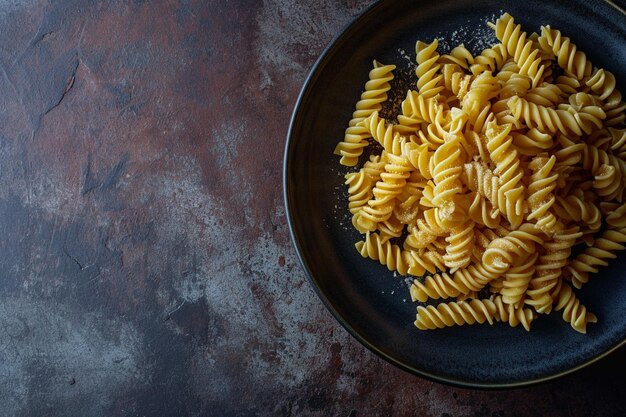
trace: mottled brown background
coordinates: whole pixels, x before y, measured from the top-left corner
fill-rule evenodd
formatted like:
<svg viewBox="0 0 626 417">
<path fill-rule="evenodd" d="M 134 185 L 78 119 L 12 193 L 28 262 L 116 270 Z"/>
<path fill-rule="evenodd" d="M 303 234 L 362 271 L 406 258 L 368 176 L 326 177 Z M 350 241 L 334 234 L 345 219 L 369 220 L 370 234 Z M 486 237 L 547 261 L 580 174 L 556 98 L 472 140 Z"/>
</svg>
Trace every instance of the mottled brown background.
<svg viewBox="0 0 626 417">
<path fill-rule="evenodd" d="M 304 277 L 289 240 L 281 192 L 282 154 L 289 117 L 305 75 L 326 44 L 368 1 L 241 0 L 237 1 L 102 1 L 0 0 L 0 416 L 224 416 L 257 415 L 370 416 L 374 415 L 465 416 L 625 416 L 626 398 L 624 350 L 594 367 L 552 383 L 517 391 L 483 392 L 448 387 L 411 376 L 378 359 L 349 336 L 327 312 Z"/>
</svg>

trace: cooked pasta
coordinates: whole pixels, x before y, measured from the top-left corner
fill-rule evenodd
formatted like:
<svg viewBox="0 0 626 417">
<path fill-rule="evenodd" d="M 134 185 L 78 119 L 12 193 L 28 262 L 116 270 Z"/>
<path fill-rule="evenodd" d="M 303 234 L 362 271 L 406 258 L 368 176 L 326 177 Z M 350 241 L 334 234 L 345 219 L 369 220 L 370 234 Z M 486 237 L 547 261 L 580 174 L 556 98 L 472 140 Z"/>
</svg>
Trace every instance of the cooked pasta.
<svg viewBox="0 0 626 417">
<path fill-rule="evenodd" d="M 558 310 L 573 329 L 584 334 L 597 317 L 587 310 L 575 292 L 626 247 L 626 109 L 615 74 L 593 65 L 569 38 L 549 26 L 542 26 L 540 33 L 524 31 L 507 12 L 490 25 L 499 42 L 475 55 L 462 44 L 440 54 L 438 40 L 415 43 L 416 79 L 408 91 L 390 92 L 395 66 L 376 61 L 341 142 L 334 148 L 341 164 L 356 168 L 345 175 L 352 225 L 365 236 L 355 246 L 360 255 L 384 265 L 388 270 L 412 277 L 409 291 L 412 301 L 420 303 L 414 324 L 418 329 L 427 330 L 463 325 L 502 322 L 529 330 L 536 317 Z M 405 99 L 391 103 L 399 115 L 385 107 L 388 95 Z"/>
<path fill-rule="evenodd" d="M 357 103 L 352 117 L 346 130 L 344 140 L 338 143 L 335 149 L 335 154 L 342 156 L 340 163 L 347 166 L 355 166 L 358 162 L 358 158 L 362 154 L 363 150 L 368 144 L 366 140 L 370 135 L 364 127 L 358 124 L 373 112 L 382 109 L 381 103 L 387 101 L 387 93 L 391 87 L 389 83 L 393 78 L 392 70 L 396 69 L 394 65 L 384 65 L 374 60 L 374 69 L 370 70 L 369 80 L 365 85 L 365 90 L 361 95 L 361 99 Z"/>
</svg>

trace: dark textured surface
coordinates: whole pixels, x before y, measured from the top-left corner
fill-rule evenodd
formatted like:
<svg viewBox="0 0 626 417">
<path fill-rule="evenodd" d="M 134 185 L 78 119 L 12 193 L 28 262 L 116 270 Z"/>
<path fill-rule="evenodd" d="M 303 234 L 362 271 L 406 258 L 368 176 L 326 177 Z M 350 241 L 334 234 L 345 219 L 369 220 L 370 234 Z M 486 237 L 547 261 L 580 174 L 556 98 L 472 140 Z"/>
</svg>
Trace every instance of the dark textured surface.
<svg viewBox="0 0 626 417">
<path fill-rule="evenodd" d="M 494 393 L 451 388 L 410 376 L 377 358 L 350 337 L 327 312 L 306 281 L 289 242 L 280 188 L 282 152 L 289 116 L 305 74 L 325 45 L 368 2 L 222 1 L 0 1 L 0 416 L 70 416 L 305 415 L 328 416 L 412 415 L 437 416 L 624 416 L 626 353 L 621 351 L 591 368 L 549 384 L 521 390 Z"/>
</svg>

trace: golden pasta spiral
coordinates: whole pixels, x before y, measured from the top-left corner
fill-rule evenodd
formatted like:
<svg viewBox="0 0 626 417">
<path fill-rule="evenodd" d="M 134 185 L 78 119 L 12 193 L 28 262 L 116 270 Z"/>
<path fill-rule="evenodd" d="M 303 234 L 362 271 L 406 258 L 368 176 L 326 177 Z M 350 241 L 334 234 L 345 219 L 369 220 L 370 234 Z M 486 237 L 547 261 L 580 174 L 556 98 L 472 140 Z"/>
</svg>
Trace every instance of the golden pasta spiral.
<svg viewBox="0 0 626 417">
<path fill-rule="evenodd" d="M 587 283 L 589 279 L 589 273 L 597 273 L 600 266 L 608 266 L 608 260 L 617 258 L 615 252 L 626 249 L 623 244 L 626 243 L 626 228 L 620 228 L 615 230 L 606 230 L 598 240 L 597 238 L 592 246 L 587 248 L 573 260 L 567 268 L 567 272 L 571 279 L 573 285 L 577 288 L 581 288 L 583 284 Z"/>
<path fill-rule="evenodd" d="M 396 132 L 392 124 L 386 122 L 386 120 L 380 117 L 378 111 L 374 111 L 372 114 L 359 123 L 369 131 L 371 136 L 384 148 L 386 152 L 397 156 L 402 154 L 402 144 L 407 140 Z"/>
<path fill-rule="evenodd" d="M 455 97 L 460 100 L 462 100 L 468 92 L 472 81 L 472 77 L 464 73 L 460 66 L 453 64 L 444 64 L 442 70 L 444 81 L 445 89 L 451 93 Z"/>
<path fill-rule="evenodd" d="M 419 251 L 408 250 L 403 252 L 403 253 L 407 260 L 409 266 L 408 271 L 410 275 L 417 276 L 423 276 L 426 272 L 431 273 L 435 273 L 436 270 L 445 268 L 442 255 L 436 251 L 424 249 Z"/>
<path fill-rule="evenodd" d="M 626 128 L 620 129 L 609 127 L 608 131 L 611 137 L 611 149 L 620 159 L 625 160 L 626 158 Z"/>
<path fill-rule="evenodd" d="M 445 64 L 452 64 L 457 65 L 467 71 L 471 65 L 474 64 L 474 58 L 470 51 L 462 43 L 460 45 L 452 49 L 450 53 L 440 56 L 439 62 Z"/>
<path fill-rule="evenodd" d="M 415 46 L 417 67 L 415 73 L 418 78 L 417 85 L 418 91 L 426 98 L 435 96 L 442 91 L 444 87 L 443 82 L 443 76 L 439 73 L 441 65 L 436 62 L 440 59 L 437 51 L 438 43 L 436 38 L 432 43 L 428 44 L 418 41 Z"/>
<path fill-rule="evenodd" d="M 544 240 L 540 237 L 540 233 L 534 224 L 524 223 L 517 230 L 513 230 L 504 237 L 493 240 L 486 249 L 483 255 L 482 262 L 486 270 L 493 274 L 498 276 L 504 274 L 513 264 L 516 258 L 525 256 L 535 250 L 535 244 L 543 244 Z"/>
<path fill-rule="evenodd" d="M 359 231 L 363 233 L 374 230 L 377 223 L 387 220 L 392 214 L 395 204 L 396 197 L 401 193 L 412 170 L 411 163 L 404 157 L 385 153 L 389 161 L 385 164 L 385 171 L 381 173 L 381 180 L 377 182 L 372 191 L 374 198 L 368 202 L 368 205 L 363 207 L 355 214 L 356 218 L 353 221 Z"/>
<path fill-rule="evenodd" d="M 486 135 L 488 139 L 487 147 L 493 161 L 496 165 L 495 174 L 499 176 L 500 187 L 498 191 L 498 202 L 497 206 L 510 223 L 515 228 L 521 224 L 523 220 L 524 208 L 524 191 L 525 187 L 521 181 L 524 175 L 520 162 L 517 151 L 512 145 L 513 140 L 510 134 L 511 126 L 509 125 L 498 126 L 495 122 L 491 122 L 487 128 Z"/>
<path fill-rule="evenodd" d="M 555 310 L 558 311 L 563 310 L 562 316 L 565 321 L 570 323 L 572 328 L 577 331 L 584 334 L 586 333 L 586 327 L 587 323 L 594 323 L 598 321 L 594 314 L 587 311 L 586 307 L 582 305 L 570 286 L 566 283 L 562 283 L 560 290 L 557 296 L 557 304 Z"/>
<path fill-rule="evenodd" d="M 397 198 L 396 204 L 394 208 L 393 215 L 401 222 L 399 236 L 404 229 L 404 225 L 414 223 L 417 219 L 420 213 L 420 205 L 419 203 L 423 195 L 424 183 L 421 181 L 416 181 L 415 178 L 409 178 L 406 183 L 401 192 L 396 198 Z M 415 177 L 414 173 L 410 176 Z"/>
<path fill-rule="evenodd" d="M 607 227 L 610 229 L 618 229 L 626 227 L 626 202 L 621 204 L 615 204 L 615 207 L 611 209 L 611 211 L 607 214 L 606 219 Z M 606 203 L 600 203 L 603 204 L 608 204 Z"/>
<path fill-rule="evenodd" d="M 419 145 L 413 142 L 409 141 L 402 144 L 402 153 L 418 171 L 422 177 L 428 180 L 433 178 L 430 167 L 432 158 L 434 152 L 430 152 L 428 144 L 423 144 Z"/>
<path fill-rule="evenodd" d="M 515 118 L 523 122 L 530 128 L 536 128 L 545 133 L 550 133 L 554 134 L 560 132 L 566 135 L 573 134 L 580 137 L 584 133 L 590 133 L 593 126 L 601 122 L 599 118 L 592 114 L 577 111 L 570 105 L 562 104 L 556 109 L 535 104 L 528 101 L 523 98 L 515 96 L 508 99 L 508 106 Z"/>
<path fill-rule="evenodd" d="M 583 152 L 582 167 L 594 176 L 593 186 L 596 190 L 597 195 L 607 200 L 611 200 L 621 196 L 622 189 L 624 188 L 624 170 L 623 161 L 617 157 L 595 146 L 588 145 L 583 148 Z"/>
<path fill-rule="evenodd" d="M 478 192 L 474 192 L 474 197 L 468 211 L 469 216 L 476 224 L 485 226 L 489 228 L 496 228 L 500 223 L 501 219 L 501 215 L 499 210 L 493 206 L 491 202 Z"/>
<path fill-rule="evenodd" d="M 424 211 L 422 219 L 418 219 L 415 226 L 411 227 L 409 230 L 409 234 L 405 240 L 404 249 L 420 249 L 425 248 L 438 237 L 448 234 L 448 231 L 441 222 L 438 208 L 435 208 Z"/>
<path fill-rule="evenodd" d="M 492 296 L 491 299 L 496 307 L 496 313 L 495 317 L 497 321 L 508 322 L 511 327 L 517 327 L 520 323 L 526 331 L 530 331 L 530 326 L 532 322 L 536 317 L 536 314 L 530 308 L 516 308 L 512 305 L 504 303 L 502 296 Z"/>
<path fill-rule="evenodd" d="M 559 87 L 553 84 L 544 83 L 527 91 L 524 97 L 528 101 L 538 105 L 549 107 L 552 107 L 563 102 L 563 93 Z"/>
<path fill-rule="evenodd" d="M 366 205 L 369 200 L 373 197 L 372 190 L 373 186 L 380 178 L 381 173 L 383 172 L 386 161 L 381 158 L 381 156 L 372 155 L 360 171 L 347 174 L 345 184 L 348 185 L 349 203 L 349 209 L 352 214 L 358 212 L 360 208 Z"/>
<path fill-rule="evenodd" d="M 398 219 L 395 215 L 395 209 L 397 208 L 397 204 L 394 209 L 394 213 L 386 220 L 382 222 L 378 223 L 377 227 L 379 231 L 379 235 L 382 242 L 385 242 L 392 238 L 397 238 L 401 236 L 404 226 Z"/>
<path fill-rule="evenodd" d="M 518 132 L 512 132 L 513 143 L 521 155 L 530 156 L 535 155 L 541 152 L 549 150 L 554 144 L 553 136 L 547 133 L 543 133 L 537 129 L 533 128 L 524 133 Z"/>
<path fill-rule="evenodd" d="M 402 275 L 406 275 L 408 270 L 408 263 L 405 255 L 399 246 L 392 244 L 388 241 L 383 242 L 378 234 L 367 232 L 366 235 L 365 240 L 357 242 L 355 246 L 358 252 L 364 257 L 379 261 L 382 265 L 386 265 L 390 271 L 396 271 Z"/>
<path fill-rule="evenodd" d="M 545 233 L 549 235 L 553 232 L 557 224 L 557 218 L 550 210 L 555 201 L 554 191 L 559 174 L 552 172 L 556 162 L 556 158 L 554 155 L 548 159 L 547 156 L 536 156 L 528 166 L 533 171 L 527 191 L 528 195 L 527 199 L 530 212 L 527 217 L 527 220 L 536 222 L 537 226 Z"/>
<path fill-rule="evenodd" d="M 602 215 L 598 207 L 591 201 L 586 200 L 582 197 L 573 194 L 566 197 L 557 196 L 554 204 L 552 207 L 554 214 L 564 221 L 577 223 L 582 222 L 591 229 L 595 231 L 600 230 Z"/>
<path fill-rule="evenodd" d="M 603 69 L 594 68 L 592 73 L 590 77 L 586 80 L 585 84 L 597 95 L 600 100 L 604 100 L 608 98 L 611 93 L 615 90 L 616 86 L 616 80 L 614 75 L 610 72 Z"/>
<path fill-rule="evenodd" d="M 576 45 L 572 43 L 568 37 L 562 36 L 561 32 L 550 28 L 550 26 L 541 26 L 541 35 L 538 40 L 541 47 L 544 51 L 553 53 L 556 57 L 558 65 L 580 80 L 590 75 L 592 70 L 592 65 L 587 59 L 585 54 L 577 49 Z"/>
<path fill-rule="evenodd" d="M 604 125 L 608 127 L 623 124 L 626 119 L 626 103 L 622 101 L 622 95 L 618 90 L 614 90 L 604 102 L 603 107 L 604 112 L 605 110 L 606 117 L 604 121 Z"/>
<path fill-rule="evenodd" d="M 495 24 L 490 24 L 491 27 L 495 29 L 496 37 L 500 40 L 519 67 L 519 74 L 529 76 L 532 80 L 532 86 L 537 87 L 543 79 L 544 66 L 541 63 L 541 57 L 538 49 L 534 49 L 532 40 L 527 39 L 527 34 L 521 30 L 521 25 L 516 25 L 512 16 L 506 13 L 498 19 Z"/>
<path fill-rule="evenodd" d="M 445 210 L 444 216 L 446 216 L 454 210 L 454 197 L 461 192 L 462 188 L 460 177 L 462 171 L 461 160 L 461 153 L 460 134 L 457 133 L 448 135 L 445 141 L 435 152 L 433 156 L 433 168 L 432 173 L 435 184 L 435 194 L 432 202 L 437 206 Z"/>
<path fill-rule="evenodd" d="M 492 47 L 484 49 L 479 56 L 474 57 L 474 64 L 469 67 L 473 75 L 478 75 L 486 71 L 494 73 L 502 68 L 508 57 L 508 54 L 503 44 L 498 44 Z"/>
<path fill-rule="evenodd" d="M 361 95 L 361 99 L 357 102 L 356 107 L 345 133 L 344 140 L 338 143 L 335 149 L 334 153 L 342 156 L 340 163 L 347 166 L 355 166 L 364 149 L 368 144 L 366 139 L 370 137 L 369 132 L 358 124 L 373 112 L 382 109 L 381 103 L 387 100 L 387 93 L 391 88 L 389 83 L 393 78 L 394 65 L 384 65 L 374 60 L 374 67 L 369 74 L 369 80 L 365 85 L 365 90 Z"/>
<path fill-rule="evenodd" d="M 442 273 L 426 277 L 423 284 L 416 278 L 410 288 L 410 294 L 413 301 L 425 302 L 429 299 L 436 300 L 442 298 L 450 298 L 457 297 L 462 294 L 466 294 L 471 291 L 461 283 L 456 282 L 446 273 Z"/>
<path fill-rule="evenodd" d="M 467 93 L 463 97 L 461 101 L 461 108 L 469 117 L 469 122 L 473 124 L 476 120 L 485 106 L 489 105 L 489 100 L 497 96 L 500 90 L 500 86 L 497 79 L 489 72 L 484 72 L 474 78 Z"/>
<path fill-rule="evenodd" d="M 574 226 L 566 230 L 560 231 L 554 235 L 553 239 L 544 243 L 545 253 L 540 256 L 536 268 L 536 272 L 530 282 L 530 288 L 525 303 L 534 307 L 537 312 L 546 314 L 551 311 L 553 303 L 552 292 L 558 284 L 564 267 L 566 266 L 573 246 L 578 238 L 583 234 L 579 232 L 578 226 Z"/>
<path fill-rule="evenodd" d="M 576 77 L 571 74 L 566 72 L 565 74 L 558 76 L 554 84 L 561 90 L 563 94 L 568 95 L 575 94 L 582 88 L 583 84 Z"/>
<path fill-rule="evenodd" d="M 500 291 L 502 301 L 506 304 L 514 305 L 517 308 L 524 299 L 531 279 L 535 272 L 535 263 L 538 257 L 538 253 L 534 253 L 520 259 L 515 263 L 513 267 L 506 272 L 502 281 L 502 287 Z"/>
<path fill-rule="evenodd" d="M 554 154 L 558 160 L 556 165 L 560 167 L 577 165 L 582 160 L 585 144 L 580 142 L 575 142 L 562 133 L 557 136 L 557 142 L 560 147 Z"/>
<path fill-rule="evenodd" d="M 474 244 L 474 223 L 470 218 L 466 222 L 461 225 L 453 227 L 450 232 L 450 235 L 445 239 L 449 244 L 446 249 L 446 253 L 444 257 L 445 266 L 450 269 L 450 272 L 453 273 L 457 270 L 465 267 L 471 262 L 471 256 Z"/>
<path fill-rule="evenodd" d="M 444 303 L 438 304 L 436 307 L 431 305 L 427 306 L 418 306 L 415 326 L 421 330 L 431 330 L 439 328 L 450 327 L 456 325 L 460 326 L 465 324 L 486 323 L 493 324 L 495 315 L 497 310 L 495 304 L 490 300 L 482 300 L 474 299 L 469 301 L 464 301 Z"/>
<path fill-rule="evenodd" d="M 399 123 L 394 128 L 403 130 L 407 132 L 417 131 L 422 123 L 433 123 L 437 118 L 441 122 L 444 116 L 443 115 L 444 110 L 447 110 L 445 104 L 440 102 L 437 96 L 428 98 L 414 90 L 409 90 L 406 97 L 401 104 L 401 109 L 402 113 L 397 117 Z"/>
</svg>

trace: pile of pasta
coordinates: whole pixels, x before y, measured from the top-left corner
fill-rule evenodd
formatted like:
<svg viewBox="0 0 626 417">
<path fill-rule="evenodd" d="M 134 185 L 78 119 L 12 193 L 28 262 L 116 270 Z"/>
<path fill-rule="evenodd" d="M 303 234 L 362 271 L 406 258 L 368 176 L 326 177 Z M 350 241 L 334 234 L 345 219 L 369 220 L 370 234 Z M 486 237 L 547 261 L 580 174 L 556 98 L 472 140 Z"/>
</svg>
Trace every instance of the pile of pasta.
<svg viewBox="0 0 626 417">
<path fill-rule="evenodd" d="M 388 96 L 395 66 L 375 62 L 344 138 L 334 149 L 344 166 L 357 166 L 365 148 L 372 143 L 380 144 L 359 169 L 346 175 L 353 226 L 365 236 L 355 247 L 363 257 L 376 260 L 398 274 L 414 276 L 410 291 L 413 302 L 419 302 L 415 324 L 418 329 L 434 329 L 466 324 L 504 322 L 529 329 L 537 315 L 558 311 L 575 330 L 585 334 L 587 324 L 598 319 L 583 306 L 574 290 L 588 282 L 590 275 L 613 259 L 626 242 L 626 206 L 624 202 L 626 177 L 626 149 L 625 108 L 613 73 L 594 66 L 570 40 L 548 25 L 529 35 L 506 13 L 491 24 L 499 43 L 474 56 L 462 45 L 440 56 L 437 42 L 416 42 L 417 87 L 408 91 L 398 114 L 383 118 L 380 113 Z M 580 249 L 575 257 L 571 249 L 580 245 Z M 423 304 L 430 300 L 441 300 L 434 304 Z"/>
</svg>

